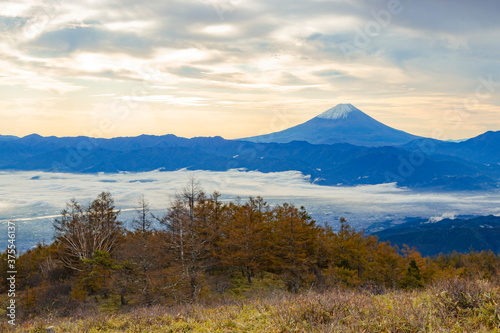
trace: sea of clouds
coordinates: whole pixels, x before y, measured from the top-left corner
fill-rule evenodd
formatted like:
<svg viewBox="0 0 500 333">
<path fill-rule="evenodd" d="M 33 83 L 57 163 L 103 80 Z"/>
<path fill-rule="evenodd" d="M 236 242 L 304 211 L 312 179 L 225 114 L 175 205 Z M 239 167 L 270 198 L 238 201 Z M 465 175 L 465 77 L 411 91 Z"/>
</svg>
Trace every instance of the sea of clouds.
<svg viewBox="0 0 500 333">
<path fill-rule="evenodd" d="M 311 183 L 309 178 L 296 171 L 273 173 L 263 173 L 250 171 L 232 170 L 225 172 L 195 171 L 180 170 L 173 172 L 156 171 L 139 173 L 99 174 L 77 174 L 33 172 L 0 172 L 0 249 L 5 248 L 7 239 L 7 221 L 16 222 L 18 248 L 25 250 L 40 242 L 50 243 L 53 239 L 52 221 L 72 197 L 84 204 L 88 203 L 104 190 L 112 193 L 117 207 L 122 210 L 121 218 L 126 225 L 132 220 L 138 199 L 143 194 L 157 216 L 167 209 L 177 193 L 185 187 L 191 175 L 195 177 L 207 193 L 218 191 L 222 193 L 222 199 L 227 201 L 252 196 L 262 196 L 271 204 L 290 202 L 298 206 L 304 206 L 314 219 L 321 223 L 331 223 L 335 227 L 339 218 L 343 216 L 355 227 L 362 228 L 389 220 L 399 220 L 405 217 L 422 217 L 434 221 L 447 217 L 462 215 L 500 215 L 500 192 L 420 192 L 397 187 L 393 184 L 388 184 L 347 187 L 321 186 Z"/>
</svg>

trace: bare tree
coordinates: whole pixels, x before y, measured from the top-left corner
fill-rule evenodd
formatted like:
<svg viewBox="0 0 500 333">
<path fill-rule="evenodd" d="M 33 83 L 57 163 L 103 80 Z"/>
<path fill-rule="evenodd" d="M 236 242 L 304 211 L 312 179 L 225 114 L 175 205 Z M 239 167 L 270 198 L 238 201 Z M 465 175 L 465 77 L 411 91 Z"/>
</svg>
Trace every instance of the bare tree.
<svg viewBox="0 0 500 333">
<path fill-rule="evenodd" d="M 201 198 L 199 197 L 204 197 L 205 195 L 201 187 L 199 182 L 194 175 L 190 175 L 189 178 L 188 183 L 183 190 L 181 194 L 177 194 L 177 199 L 187 204 L 189 211 L 189 217 L 192 223 L 194 220 L 194 214 L 195 206 L 196 202 Z"/>
<path fill-rule="evenodd" d="M 153 216 L 150 209 L 149 202 L 145 198 L 143 194 L 138 201 L 138 207 L 136 210 L 137 215 L 132 222 L 132 226 L 135 231 L 139 231 L 143 234 L 151 230 L 152 220 Z"/>
<path fill-rule="evenodd" d="M 123 230 L 122 223 L 117 219 L 119 211 L 115 210 L 114 201 L 109 192 L 103 192 L 86 207 L 82 207 L 75 199 L 72 199 L 61 213 L 61 217 L 55 219 L 54 224 L 56 232 L 56 239 L 62 248 L 61 259 L 67 267 L 78 270 L 82 270 L 81 266 L 82 260 L 88 259 L 92 259 L 95 252 L 100 251 L 111 253 L 117 244 L 118 240 L 123 234 Z"/>
<path fill-rule="evenodd" d="M 187 186 L 177 195 L 175 200 L 164 217 L 158 220 L 167 228 L 166 240 L 167 250 L 173 259 L 179 266 L 184 277 L 185 281 L 189 283 L 190 297 L 195 300 L 200 290 L 200 278 L 205 270 L 210 264 L 211 251 L 210 247 L 213 242 L 213 236 L 208 231 L 207 226 L 211 224 L 213 218 L 209 211 L 220 208 L 218 202 L 215 208 L 213 198 L 207 198 L 199 183 L 194 177 L 190 177 Z M 215 201 L 219 198 L 217 193 Z"/>
</svg>

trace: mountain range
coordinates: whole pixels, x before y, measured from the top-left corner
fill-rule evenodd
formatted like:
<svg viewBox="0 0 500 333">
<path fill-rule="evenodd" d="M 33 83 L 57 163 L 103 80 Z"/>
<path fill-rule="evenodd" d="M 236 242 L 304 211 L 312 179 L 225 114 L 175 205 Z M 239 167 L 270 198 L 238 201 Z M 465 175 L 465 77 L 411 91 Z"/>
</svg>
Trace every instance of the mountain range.
<svg viewBox="0 0 500 333">
<path fill-rule="evenodd" d="M 200 137 L 188 139 L 170 135 L 159 136 L 147 135 L 101 139 L 86 137 L 44 137 L 34 134 L 20 138 L 11 136 L 0 136 L 0 170 L 40 170 L 44 171 L 88 173 L 129 171 L 134 172 L 157 170 L 171 171 L 181 169 L 223 171 L 234 169 L 257 170 L 263 172 L 274 172 L 296 170 L 310 176 L 311 181 L 323 185 L 342 185 L 347 186 L 395 182 L 399 186 L 424 189 L 461 190 L 484 190 L 498 188 L 500 177 L 500 132 L 489 132 L 463 142 L 453 143 L 419 137 L 385 126 L 348 103 L 331 109 L 305 123 L 275 134 L 238 140 L 227 140 L 220 137 Z M 272 137 L 284 142 L 270 142 Z M 349 136 L 349 127 L 353 132 Z"/>
</svg>

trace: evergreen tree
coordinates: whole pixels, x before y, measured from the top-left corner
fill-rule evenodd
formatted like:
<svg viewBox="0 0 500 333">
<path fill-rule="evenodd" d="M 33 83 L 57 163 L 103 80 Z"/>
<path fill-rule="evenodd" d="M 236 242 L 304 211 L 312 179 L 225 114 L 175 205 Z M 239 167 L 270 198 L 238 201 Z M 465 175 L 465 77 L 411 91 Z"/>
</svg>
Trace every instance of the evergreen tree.
<svg viewBox="0 0 500 333">
<path fill-rule="evenodd" d="M 409 263 L 405 276 L 401 282 L 401 287 L 405 289 L 412 289 L 419 288 L 423 287 L 423 280 L 418 266 L 416 261 L 413 258 Z"/>
</svg>

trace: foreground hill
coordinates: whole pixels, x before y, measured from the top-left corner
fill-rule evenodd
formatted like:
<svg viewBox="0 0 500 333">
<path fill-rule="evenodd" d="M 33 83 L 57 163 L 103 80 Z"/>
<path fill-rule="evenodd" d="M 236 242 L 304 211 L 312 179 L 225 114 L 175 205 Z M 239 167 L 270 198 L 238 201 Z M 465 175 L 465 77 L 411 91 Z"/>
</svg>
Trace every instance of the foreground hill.
<svg viewBox="0 0 500 333">
<path fill-rule="evenodd" d="M 338 232 L 331 227 L 317 224 L 304 209 L 287 203 L 272 206 L 259 197 L 231 202 L 222 201 L 218 192 L 208 196 L 193 178 L 166 211 L 154 214 L 161 220 L 158 227 L 152 228 L 152 215 L 146 199 L 142 199 L 131 229 L 126 231 L 110 192 L 103 192 L 87 205 L 71 199 L 54 223 L 56 241 L 51 244 L 40 244 L 16 257 L 16 317 L 8 307 L 11 282 L 7 250 L 0 254 L 0 303 L 4 304 L 0 314 L 17 321 L 18 332 L 44 332 L 46 327 L 53 326 L 56 332 L 381 332 L 469 332 L 482 332 L 499 327 L 500 319 L 498 315 L 500 258 L 491 251 L 424 257 L 412 248 L 400 249 L 351 227 L 345 219 L 340 219 Z M 7 332 L 9 325 L 5 319 L 0 325 L 0 332 Z"/>
<path fill-rule="evenodd" d="M 38 170 L 52 172 L 76 172 L 80 173 L 115 172 L 141 172 L 159 169 L 169 171 L 182 169 L 197 170 L 225 171 L 236 168 L 266 172 L 275 172 L 296 170 L 311 176 L 311 181 L 324 185 L 339 185 L 350 186 L 364 184 L 377 184 L 394 182 L 401 186 L 416 188 L 429 188 L 449 190 L 481 190 L 497 188 L 500 177 L 500 164 L 488 165 L 445 155 L 427 155 L 421 151 L 414 152 L 414 148 L 390 147 L 364 147 L 347 144 L 315 145 L 302 141 L 296 141 L 288 143 L 256 143 L 245 141 L 226 140 L 220 137 L 181 138 L 174 135 L 156 136 L 147 135 L 106 139 L 98 139 L 86 137 L 43 137 L 35 134 L 20 138 L 11 138 L 7 140 L 0 140 L 0 170 Z"/>
<path fill-rule="evenodd" d="M 292 294 L 275 294 L 241 301 L 228 299 L 215 304 L 189 304 L 170 307 L 160 306 L 132 309 L 125 313 L 115 314 L 102 314 L 82 313 L 78 316 L 70 318 L 39 317 L 18 325 L 12 330 L 4 321 L 0 325 L 4 332 L 46 332 L 45 328 L 53 327 L 56 332 L 78 333 L 85 332 L 173 332 L 219 332 L 234 333 L 303 332 L 323 333 L 328 332 L 356 333 L 363 332 L 498 332 L 500 321 L 495 303 L 500 303 L 500 293 L 497 286 L 484 282 L 471 282 L 449 279 L 424 290 L 414 291 L 400 291 L 379 295 L 361 291 L 342 290 L 330 290 L 322 293 Z"/>
</svg>

